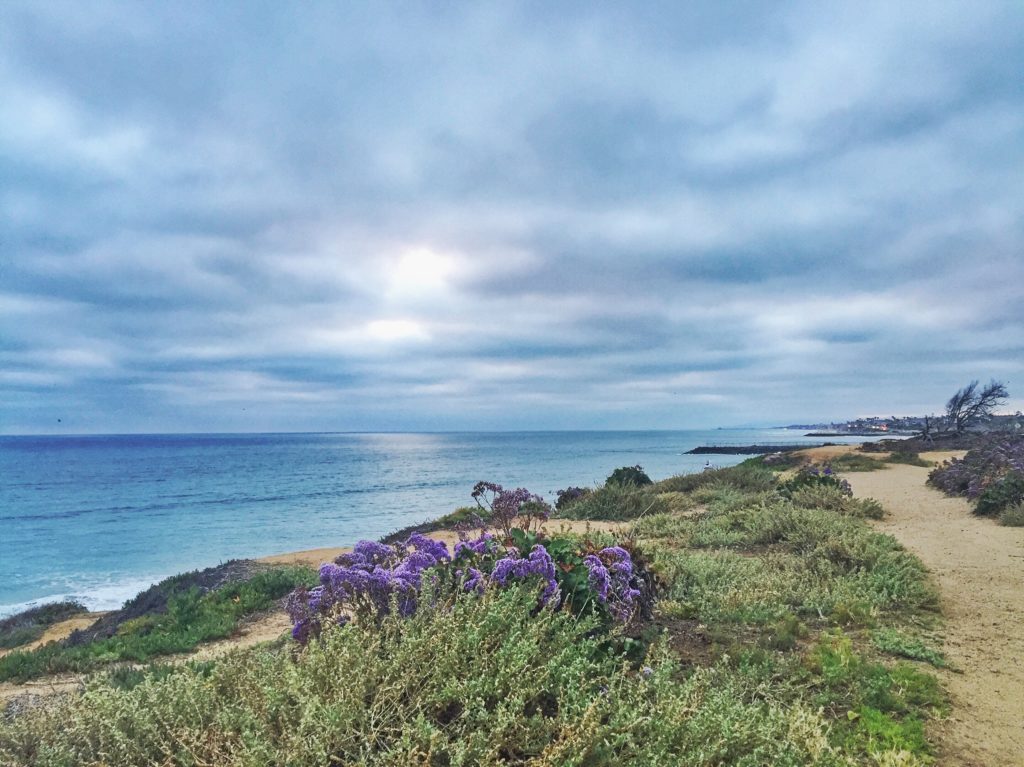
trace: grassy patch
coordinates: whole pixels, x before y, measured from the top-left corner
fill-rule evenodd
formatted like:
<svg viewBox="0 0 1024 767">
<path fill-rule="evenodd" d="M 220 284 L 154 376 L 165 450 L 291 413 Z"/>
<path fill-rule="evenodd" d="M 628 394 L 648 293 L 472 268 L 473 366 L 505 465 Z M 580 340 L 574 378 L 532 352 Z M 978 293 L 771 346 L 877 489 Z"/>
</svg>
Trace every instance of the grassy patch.
<svg viewBox="0 0 1024 767">
<path fill-rule="evenodd" d="M 64 601 L 35 607 L 0 620 L 0 649 L 10 649 L 19 647 L 38 640 L 50 626 L 86 612 L 86 608 L 80 603 L 73 601 Z"/>
<path fill-rule="evenodd" d="M 711 484 L 727 484 L 741 491 L 764 491 L 772 489 L 776 482 L 775 473 L 763 465 L 760 455 L 735 466 L 676 476 L 654 483 L 653 488 L 657 492 L 676 492 L 689 493 Z"/>
<path fill-rule="evenodd" d="M 834 471 L 843 472 L 870 472 L 888 468 L 884 462 L 880 460 L 861 453 L 853 452 L 838 455 L 827 461 Z"/>
<path fill-rule="evenodd" d="M 1000 512 L 999 519 L 1000 524 L 1004 526 L 1015 527 L 1024 527 L 1024 502 L 1020 502 L 1006 507 Z"/>
<path fill-rule="evenodd" d="M 936 667 L 944 667 L 948 665 L 942 653 L 925 642 L 918 636 L 890 628 L 884 628 L 872 632 L 871 636 L 874 646 L 881 651 L 895 656 L 928 663 Z"/>
<path fill-rule="evenodd" d="M 559 517 L 584 520 L 603 520 L 622 521 L 635 519 L 644 515 L 661 513 L 669 510 L 669 502 L 661 495 L 656 493 L 650 489 L 627 485 L 610 484 L 595 490 L 557 513 Z"/>
<path fill-rule="evenodd" d="M 919 453 L 913 452 L 905 452 L 897 451 L 892 453 L 884 459 L 886 463 L 908 465 L 929 468 L 933 467 L 935 464 L 920 457 Z"/>
<path fill-rule="evenodd" d="M 195 588 L 175 594 L 167 602 L 165 612 L 139 616 L 121 624 L 114 635 L 78 644 L 66 642 L 50 644 L 29 652 L 17 651 L 0 658 L 0 681 L 24 681 L 47 674 L 71 671 L 76 672 L 90 671 L 117 661 L 141 662 L 157 656 L 190 651 L 203 641 L 230 636 L 245 616 L 265 611 L 299 584 L 312 585 L 316 579 L 315 572 L 310 568 L 282 567 L 259 572 L 247 581 L 229 584 L 203 595 Z"/>
</svg>

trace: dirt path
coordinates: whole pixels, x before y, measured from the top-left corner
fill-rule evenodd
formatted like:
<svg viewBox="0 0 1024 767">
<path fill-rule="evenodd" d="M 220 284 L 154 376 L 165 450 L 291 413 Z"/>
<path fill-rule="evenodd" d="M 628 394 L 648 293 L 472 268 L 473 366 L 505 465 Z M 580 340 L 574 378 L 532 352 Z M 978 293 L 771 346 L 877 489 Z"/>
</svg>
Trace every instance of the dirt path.
<svg viewBox="0 0 1024 767">
<path fill-rule="evenodd" d="M 940 588 L 945 625 L 945 653 L 956 671 L 943 672 L 943 680 L 952 697 L 953 710 L 949 720 L 936 728 L 941 750 L 939 764 L 978 767 L 1024 767 L 1024 528 L 1010 528 L 970 515 L 968 502 L 960 498 L 949 498 L 925 485 L 928 469 L 896 464 L 882 471 L 844 474 L 858 496 L 876 498 L 890 514 L 876 526 L 897 538 L 930 568 Z M 943 458 L 938 454 L 922 454 L 923 458 Z"/>
</svg>

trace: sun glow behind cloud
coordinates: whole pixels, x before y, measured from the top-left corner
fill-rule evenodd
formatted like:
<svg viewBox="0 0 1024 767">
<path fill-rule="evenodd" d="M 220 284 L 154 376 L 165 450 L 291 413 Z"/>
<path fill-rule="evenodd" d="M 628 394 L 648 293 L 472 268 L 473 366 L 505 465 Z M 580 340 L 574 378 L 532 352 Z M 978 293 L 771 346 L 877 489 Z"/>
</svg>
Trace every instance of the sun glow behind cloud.
<svg viewBox="0 0 1024 767">
<path fill-rule="evenodd" d="M 450 279 L 455 273 L 457 266 L 455 257 L 424 247 L 417 247 L 406 251 L 393 260 L 387 259 L 384 266 L 386 285 L 385 294 L 388 299 L 397 301 L 426 296 L 436 296 L 450 290 Z"/>
</svg>

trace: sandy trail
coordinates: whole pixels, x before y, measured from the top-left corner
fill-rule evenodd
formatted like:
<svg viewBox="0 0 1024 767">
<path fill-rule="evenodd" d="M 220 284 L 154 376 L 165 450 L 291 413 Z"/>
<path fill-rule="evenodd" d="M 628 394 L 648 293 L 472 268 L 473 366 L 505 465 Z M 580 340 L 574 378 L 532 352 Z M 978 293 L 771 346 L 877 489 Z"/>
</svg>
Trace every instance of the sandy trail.
<svg viewBox="0 0 1024 767">
<path fill-rule="evenodd" d="M 1024 528 L 1001 527 L 994 521 L 971 516 L 967 500 L 948 497 L 925 485 L 929 469 L 904 465 L 893 465 L 879 472 L 844 474 L 857 496 L 876 498 L 888 512 L 887 518 L 877 523 L 879 529 L 896 537 L 928 566 L 939 585 L 945 618 L 945 652 L 955 670 L 940 673 L 953 700 L 950 720 L 935 728 L 941 751 L 940 764 L 979 767 L 1024 767 Z M 951 454 L 925 454 L 921 457 L 935 461 Z"/>
</svg>

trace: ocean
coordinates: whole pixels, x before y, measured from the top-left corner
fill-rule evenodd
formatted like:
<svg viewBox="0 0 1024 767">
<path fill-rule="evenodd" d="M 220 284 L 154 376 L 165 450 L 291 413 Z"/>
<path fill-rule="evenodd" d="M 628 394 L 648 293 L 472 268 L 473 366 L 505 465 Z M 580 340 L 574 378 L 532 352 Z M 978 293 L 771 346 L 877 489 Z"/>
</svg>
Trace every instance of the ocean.
<svg viewBox="0 0 1024 767">
<path fill-rule="evenodd" d="M 373 538 L 473 503 L 469 492 L 479 479 L 529 489 L 553 501 L 556 490 L 570 485 L 595 486 L 618 466 L 640 464 L 654 479 L 701 470 L 707 460 L 722 467 L 740 462 L 745 456 L 690 456 L 683 453 L 699 444 L 821 443 L 789 430 L 716 430 L 710 431 L 459 433 L 336 433 L 290 434 L 47 436 L 0 436 L 0 617 L 34 604 L 73 596 L 94 610 L 112 609 L 156 581 L 173 574 L 238 558 L 352 543 L 363 538 Z"/>
</svg>

